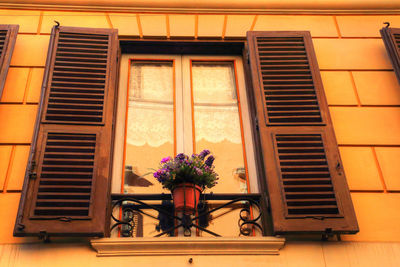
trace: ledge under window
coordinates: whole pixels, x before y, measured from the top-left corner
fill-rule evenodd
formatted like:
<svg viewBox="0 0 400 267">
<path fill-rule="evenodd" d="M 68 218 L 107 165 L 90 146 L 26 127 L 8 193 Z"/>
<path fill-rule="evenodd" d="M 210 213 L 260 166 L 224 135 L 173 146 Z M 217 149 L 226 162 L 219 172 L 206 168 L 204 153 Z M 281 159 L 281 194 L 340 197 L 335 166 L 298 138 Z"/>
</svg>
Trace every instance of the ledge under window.
<svg viewBox="0 0 400 267">
<path fill-rule="evenodd" d="M 139 256 L 164 255 L 168 256 L 173 255 L 279 255 L 279 251 L 285 244 L 285 238 L 266 236 L 268 237 L 220 237 L 216 238 L 210 237 L 179 237 L 157 238 L 104 238 L 91 240 L 91 245 L 97 252 L 97 256 Z"/>
</svg>

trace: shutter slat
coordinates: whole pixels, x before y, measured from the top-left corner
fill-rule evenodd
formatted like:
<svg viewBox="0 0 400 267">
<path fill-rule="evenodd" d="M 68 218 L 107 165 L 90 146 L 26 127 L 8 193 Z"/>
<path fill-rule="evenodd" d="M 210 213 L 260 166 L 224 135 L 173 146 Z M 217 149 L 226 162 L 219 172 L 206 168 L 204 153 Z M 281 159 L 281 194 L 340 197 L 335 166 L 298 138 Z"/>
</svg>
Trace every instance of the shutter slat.
<svg viewBox="0 0 400 267">
<path fill-rule="evenodd" d="M 84 76 L 105 78 L 105 74 L 104 71 L 97 71 L 97 69 L 93 69 L 89 70 L 88 69 L 84 69 L 84 71 L 77 70 L 73 71 L 69 71 L 59 70 L 59 68 L 55 68 L 55 71 L 52 73 L 56 73 L 57 75 L 68 76 L 72 76 L 79 77 Z"/>
<path fill-rule="evenodd" d="M 95 110 L 102 110 L 102 107 L 104 107 L 100 104 L 92 104 L 86 103 L 84 107 L 78 103 L 49 103 L 48 107 L 50 108 L 57 109 L 67 109 L 86 110 L 90 109 Z"/>
<path fill-rule="evenodd" d="M 64 35 L 60 36 L 59 40 L 64 43 L 80 43 L 80 42 L 85 44 L 89 43 L 92 44 L 107 44 L 108 40 L 109 39 L 89 39 L 84 37 L 82 38 L 73 38 L 73 34 L 72 36 L 67 36 Z"/>
<path fill-rule="evenodd" d="M 101 115 L 101 112 L 93 110 L 87 109 L 86 110 L 80 109 L 61 109 L 63 108 L 53 109 L 49 108 L 48 111 L 49 113 L 54 114 L 79 114 L 96 115 Z"/>
<path fill-rule="evenodd" d="M 58 59 L 62 60 L 66 59 L 71 60 L 76 59 L 74 60 L 82 59 L 90 61 L 94 62 L 93 61 L 93 60 L 97 61 L 101 61 L 105 62 L 106 60 L 107 55 L 106 51 L 94 50 L 75 48 L 67 48 L 69 49 L 63 48 L 59 48 L 57 53 Z"/>
<path fill-rule="evenodd" d="M 86 60 L 87 61 L 82 62 L 78 59 L 74 61 L 75 60 L 68 60 L 68 58 L 65 60 L 63 60 L 59 59 L 55 64 L 55 66 L 60 67 L 68 67 L 71 69 L 79 69 L 89 67 L 89 68 L 100 69 L 106 70 L 106 61 L 102 60 L 101 59 L 101 64 L 98 62 L 90 62 Z"/>
<path fill-rule="evenodd" d="M 39 192 L 38 195 L 38 201 L 41 201 L 41 199 L 48 199 L 49 201 L 61 199 L 90 199 L 90 193 L 78 193 L 74 192 L 64 193 L 66 192 L 56 193 L 56 194 L 52 192 Z"/>
<path fill-rule="evenodd" d="M 64 97 L 75 98 L 82 98 L 78 96 L 77 97 L 77 92 L 52 92 L 51 96 L 57 97 L 61 97 L 66 98 Z M 93 99 L 91 98 L 98 99 L 102 99 L 104 98 L 104 94 L 102 93 L 84 93 L 80 92 L 79 95 L 82 96 L 89 98 L 87 99 Z"/>
<path fill-rule="evenodd" d="M 57 67 L 54 68 L 55 71 L 73 71 L 76 73 L 104 73 L 105 69 L 106 68 L 98 68 L 97 66 L 87 67 L 72 66 L 68 66 L 62 63 L 66 63 L 64 62 L 56 62 L 60 65 L 59 67 L 57 63 Z"/>
</svg>

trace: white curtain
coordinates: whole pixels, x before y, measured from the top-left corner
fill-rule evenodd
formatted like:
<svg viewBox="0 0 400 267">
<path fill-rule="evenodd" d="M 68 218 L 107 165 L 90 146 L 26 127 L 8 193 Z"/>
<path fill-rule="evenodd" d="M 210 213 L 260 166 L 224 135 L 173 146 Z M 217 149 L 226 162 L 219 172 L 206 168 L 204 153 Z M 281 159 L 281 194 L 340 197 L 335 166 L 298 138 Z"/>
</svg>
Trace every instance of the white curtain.
<svg viewBox="0 0 400 267">
<path fill-rule="evenodd" d="M 173 76 L 173 68 L 171 62 L 159 63 L 146 62 L 144 63 L 134 63 L 131 68 L 129 101 L 128 108 L 128 116 L 127 143 L 136 146 L 142 146 L 146 144 L 156 147 L 168 142 L 173 144 Z"/>
<path fill-rule="evenodd" d="M 236 86 L 233 64 L 229 62 L 225 63 L 216 62 L 214 63 L 210 62 L 204 63 L 194 61 L 192 69 L 193 95 L 195 108 L 194 109 L 195 130 L 196 142 L 203 139 L 213 143 L 218 143 L 225 140 L 238 144 L 241 143 L 241 135 L 237 103 Z"/>
<path fill-rule="evenodd" d="M 138 63 L 132 65 L 130 80 L 130 94 L 129 98 L 127 140 L 128 144 L 139 146 L 146 144 L 156 147 L 168 142 L 173 144 L 173 81 L 172 75 L 173 71 L 171 63 Z M 195 108 L 194 116 L 196 141 L 204 140 L 215 143 L 226 140 L 237 144 L 241 143 L 241 137 L 237 103 L 235 80 L 232 65 L 219 63 L 211 64 L 195 63 L 192 69 L 193 89 Z"/>
</svg>

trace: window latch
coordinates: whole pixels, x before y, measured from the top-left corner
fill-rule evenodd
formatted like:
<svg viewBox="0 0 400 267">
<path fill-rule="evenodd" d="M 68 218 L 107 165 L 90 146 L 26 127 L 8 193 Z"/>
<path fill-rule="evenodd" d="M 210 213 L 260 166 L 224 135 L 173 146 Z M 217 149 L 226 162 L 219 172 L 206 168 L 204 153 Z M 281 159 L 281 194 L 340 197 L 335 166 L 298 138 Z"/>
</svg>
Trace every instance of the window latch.
<svg viewBox="0 0 400 267">
<path fill-rule="evenodd" d="M 336 169 L 339 175 L 342 175 L 341 169 L 341 165 L 340 161 L 338 161 L 336 167 Z"/>
<path fill-rule="evenodd" d="M 29 173 L 29 178 L 31 179 L 35 179 L 37 178 L 37 174 L 35 170 L 36 168 L 36 162 L 34 161 L 31 162 L 31 167 Z"/>
<path fill-rule="evenodd" d="M 256 116 L 255 118 L 255 127 L 258 132 L 259 129 L 258 119 Z"/>
</svg>

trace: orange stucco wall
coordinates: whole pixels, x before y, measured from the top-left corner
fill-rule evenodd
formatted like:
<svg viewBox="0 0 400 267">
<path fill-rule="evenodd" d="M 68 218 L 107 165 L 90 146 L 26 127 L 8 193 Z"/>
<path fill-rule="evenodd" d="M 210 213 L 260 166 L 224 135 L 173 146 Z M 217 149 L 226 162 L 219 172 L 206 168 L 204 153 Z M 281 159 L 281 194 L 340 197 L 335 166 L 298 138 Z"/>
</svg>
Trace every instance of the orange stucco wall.
<svg viewBox="0 0 400 267">
<path fill-rule="evenodd" d="M 136 38 L 159 37 L 167 38 L 174 37 L 215 37 L 219 38 L 244 37 L 247 30 L 307 30 L 311 32 L 341 154 L 361 232 L 355 235 L 343 236 L 342 240 L 355 241 L 400 241 L 400 170 L 400 89 L 379 33 L 384 21 L 390 21 L 392 27 L 400 27 L 400 15 L 303 15 L 195 14 L 183 14 L 71 12 L 28 10 L 5 10 L 0 10 L 0 24 L 19 24 L 20 28 L 0 105 L 0 215 L 0 244 L 27 242 L 27 239 L 11 237 L 30 145 L 40 92 L 50 32 L 55 20 L 66 26 L 117 28 L 121 36 L 132 36 Z"/>
</svg>

